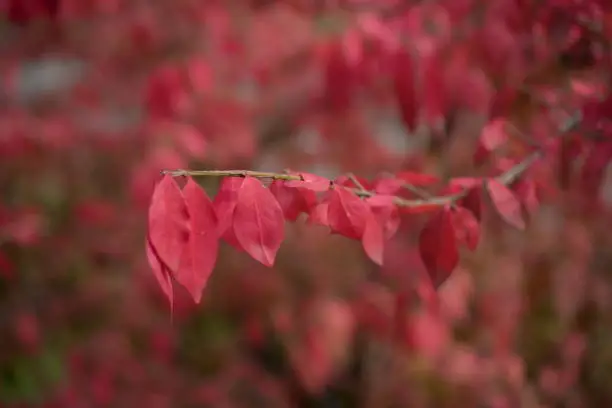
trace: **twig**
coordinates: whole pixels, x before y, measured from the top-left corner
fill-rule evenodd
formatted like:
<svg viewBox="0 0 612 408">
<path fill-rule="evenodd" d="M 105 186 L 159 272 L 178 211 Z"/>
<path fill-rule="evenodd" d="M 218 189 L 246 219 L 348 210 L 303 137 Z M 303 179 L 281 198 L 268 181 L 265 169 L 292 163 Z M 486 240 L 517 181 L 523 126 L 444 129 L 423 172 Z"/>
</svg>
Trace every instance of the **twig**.
<svg viewBox="0 0 612 408">
<path fill-rule="evenodd" d="M 357 189 L 363 192 L 367 192 L 367 188 L 366 190 L 364 187 L 359 181 L 356 176 L 352 173 L 348 173 L 347 176 L 348 179 L 355 185 Z"/>
<path fill-rule="evenodd" d="M 263 179 L 283 180 L 290 181 L 298 181 L 302 180 L 301 176 L 297 175 L 268 172 L 264 172 L 245 170 L 191 170 L 177 169 L 175 170 L 164 170 L 160 173 L 170 175 L 174 177 L 188 176 L 221 177 L 251 177 Z"/>
<path fill-rule="evenodd" d="M 167 174 L 175 177 L 186 176 L 233 177 L 251 177 L 265 179 L 293 181 L 299 181 L 304 179 L 298 174 L 264 172 L 245 170 L 190 170 L 179 169 L 175 170 L 163 170 L 161 174 Z M 441 196 L 432 196 L 413 186 L 404 186 L 410 189 L 414 187 L 414 192 L 423 198 L 417 199 L 406 199 L 395 196 L 393 199 L 394 204 L 399 207 L 410 208 L 425 206 L 435 206 L 454 205 L 455 202 L 466 196 L 469 190 L 466 190 L 453 194 Z M 509 185 L 513 183 L 535 163 L 542 156 L 542 152 L 539 150 L 530 154 L 523 160 L 502 174 L 496 177 L 496 180 L 505 185 Z M 347 176 L 358 188 L 347 188 L 360 197 L 371 197 L 376 195 L 376 193 L 365 189 L 353 174 L 349 173 Z M 581 121 L 581 113 L 576 113 L 568 118 L 560 127 L 560 133 L 566 133 L 575 129 Z"/>
<path fill-rule="evenodd" d="M 496 178 L 496 180 L 505 185 L 508 185 L 512 183 L 522 174 L 534 163 L 541 157 L 541 151 L 537 151 L 526 157 L 523 161 L 514 166 L 510 169 L 501 175 Z"/>
<path fill-rule="evenodd" d="M 402 184 L 403 189 L 404 188 L 423 199 L 429 199 L 433 197 L 433 195 L 427 191 L 413 185 L 413 184 L 406 182 Z"/>
<path fill-rule="evenodd" d="M 236 177 L 251 177 L 265 179 L 296 181 L 302 180 L 301 176 L 296 175 L 268 172 L 262 172 L 243 170 L 188 170 L 178 169 L 176 170 L 164 170 L 161 174 L 168 174 L 174 177 L 187 176 Z M 465 196 L 468 191 L 466 190 L 461 192 L 449 195 L 439 196 L 431 196 L 427 198 L 417 199 L 406 199 L 396 196 L 393 200 L 394 204 L 400 207 L 411 208 L 423 206 L 441 206 L 454 203 Z M 512 183 L 523 173 L 540 157 L 540 152 L 530 154 L 527 158 L 496 178 L 500 182 L 507 185 Z M 360 188 L 347 188 L 360 197 L 371 197 L 377 194 L 367 190 L 362 187 Z"/>
</svg>

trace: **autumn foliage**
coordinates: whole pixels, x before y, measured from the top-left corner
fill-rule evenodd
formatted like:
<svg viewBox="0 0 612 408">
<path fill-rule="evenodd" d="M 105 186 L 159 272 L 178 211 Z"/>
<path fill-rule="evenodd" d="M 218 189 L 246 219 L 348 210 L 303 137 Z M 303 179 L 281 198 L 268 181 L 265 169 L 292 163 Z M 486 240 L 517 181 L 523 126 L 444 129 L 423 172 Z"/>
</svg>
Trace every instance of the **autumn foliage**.
<svg viewBox="0 0 612 408">
<path fill-rule="evenodd" d="M 609 166 L 612 156 L 612 7 L 604 0 L 378 0 L 138 1 L 125 0 L 0 0 L 0 311 L 0 407 L 372 407 L 596 407 L 612 405 L 612 360 L 611 197 Z"/>
<path fill-rule="evenodd" d="M 359 241 L 370 260 L 382 266 L 385 244 L 397 232 L 402 214 L 434 213 L 424 227 L 420 235 L 419 248 L 422 259 L 435 286 L 442 284 L 459 263 L 459 244 L 473 251 L 477 247 L 480 234 L 479 219 L 482 193 L 487 192 L 493 206 L 508 224 L 520 230 L 525 228 L 523 210 L 527 210 L 531 196 L 523 197 L 506 185 L 511 183 L 538 158 L 539 154 L 505 173 L 501 178 L 462 179 L 459 191 L 445 196 L 433 197 L 425 190 L 416 190 L 424 198 L 412 200 L 393 195 L 404 189 L 414 192 L 417 187 L 411 182 L 416 181 L 418 186 L 437 183 L 437 178 L 417 173 L 403 172 L 394 177 L 384 177 L 368 183 L 369 191 L 354 175 L 334 181 L 308 173 L 276 174 L 246 172 L 212 172 L 207 174 L 226 176 L 213 202 L 186 171 L 176 171 L 186 175 L 187 180 L 183 191 L 169 174 L 165 174 L 154 190 L 149 211 L 149 231 L 147 241 L 147 252 L 150 264 L 164 292 L 171 302 L 173 298 L 172 277 L 181 283 L 199 304 L 202 291 L 214 267 L 221 239 L 266 266 L 272 266 L 284 237 L 285 218 L 295 222 L 301 213 L 308 215 L 307 223 L 329 227 L 331 232 Z M 273 179 L 266 188 L 259 179 Z M 470 193 L 474 199 L 459 204 Z"/>
</svg>

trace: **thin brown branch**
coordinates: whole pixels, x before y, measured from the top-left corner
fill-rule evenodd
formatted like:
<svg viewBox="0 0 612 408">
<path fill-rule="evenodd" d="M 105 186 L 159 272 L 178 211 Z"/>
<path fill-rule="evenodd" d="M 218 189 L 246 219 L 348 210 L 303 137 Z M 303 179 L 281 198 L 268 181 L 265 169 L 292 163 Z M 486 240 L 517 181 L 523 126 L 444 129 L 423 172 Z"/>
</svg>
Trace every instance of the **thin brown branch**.
<svg viewBox="0 0 612 408">
<path fill-rule="evenodd" d="M 359 181 L 356 176 L 352 173 L 348 173 L 347 176 L 348 179 L 355 185 L 357 189 L 363 192 L 367 192 L 367 188 L 366 190 L 364 187 Z"/>
<path fill-rule="evenodd" d="M 301 176 L 288 174 L 268 172 L 263 172 L 244 170 L 187 170 L 179 169 L 177 170 L 164 170 L 161 174 L 168 174 L 174 177 L 184 176 L 235 177 L 251 177 L 263 179 L 282 180 L 301 180 Z M 395 196 L 394 202 L 398 207 L 413 208 L 423 206 L 441 206 L 454 203 L 465 196 L 468 190 L 453 194 L 417 199 L 406 199 Z M 524 160 L 496 178 L 497 180 L 506 185 L 510 184 L 520 177 L 540 156 L 540 152 L 535 152 L 530 155 Z M 362 187 L 360 188 L 348 188 L 360 197 L 371 197 L 377 194 L 367 190 Z"/>
<path fill-rule="evenodd" d="M 170 175 L 174 177 L 188 176 L 199 177 L 197 176 L 208 177 L 252 177 L 261 179 L 265 179 L 293 181 L 298 181 L 303 179 L 298 175 L 286 174 L 281 173 L 263 172 L 247 170 L 190 170 L 178 169 L 176 170 L 164 170 L 160 173 Z"/>
<path fill-rule="evenodd" d="M 432 198 L 433 195 L 427 191 L 407 182 L 402 184 L 403 189 L 404 188 L 423 199 L 428 199 Z"/>
<path fill-rule="evenodd" d="M 178 169 L 176 170 L 163 170 L 161 174 L 168 174 L 174 177 L 186 176 L 231 177 L 252 177 L 262 179 L 293 181 L 299 181 L 303 178 L 298 174 L 253 171 L 247 170 L 190 170 Z M 468 189 L 455 194 L 440 196 L 423 196 L 423 192 L 419 188 L 420 199 L 406 199 L 395 196 L 393 200 L 396 206 L 407 208 L 412 208 L 424 206 L 435 206 L 454 205 L 455 202 L 466 196 Z M 496 180 L 505 185 L 509 185 L 513 183 L 531 167 L 535 162 L 541 158 L 542 152 L 539 150 L 530 154 L 523 160 L 502 174 L 496 177 Z M 576 129 L 581 119 L 581 114 L 577 113 L 569 117 L 560 127 L 560 133 L 566 133 Z M 353 193 L 360 197 L 371 197 L 376 195 L 376 193 L 365 189 L 358 181 L 354 175 L 349 173 L 348 177 L 358 188 L 349 188 Z"/>
</svg>

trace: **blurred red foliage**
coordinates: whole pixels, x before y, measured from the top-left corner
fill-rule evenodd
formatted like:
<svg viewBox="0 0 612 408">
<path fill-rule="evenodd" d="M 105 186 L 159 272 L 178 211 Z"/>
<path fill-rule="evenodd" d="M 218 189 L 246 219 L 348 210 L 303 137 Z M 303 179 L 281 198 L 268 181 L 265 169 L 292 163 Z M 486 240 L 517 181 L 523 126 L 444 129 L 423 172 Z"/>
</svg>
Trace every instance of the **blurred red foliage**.
<svg viewBox="0 0 612 408">
<path fill-rule="evenodd" d="M 609 164 L 612 157 L 611 49 L 612 7 L 604 0 L 500 0 L 374 1 L 370 0 L 260 1 L 0 0 L 0 187 L 0 407 L 482 407 L 590 407 L 611 405 L 612 278 Z M 178 210 L 145 240 L 149 204 L 161 170 L 179 168 L 272 171 L 305 179 L 275 180 L 267 190 L 256 179 L 193 177 L 213 200 L 209 203 L 192 181 L 167 177 L 158 212 L 165 215 L 168 202 Z M 167 232 L 192 246 L 189 263 L 177 256 L 175 242 L 159 247 Z M 224 241 L 216 251 L 217 239 L 195 241 L 188 231 L 210 231 L 215 224 Z M 233 198 L 242 228 L 236 235 L 227 207 Z M 197 220 L 188 216 L 190 203 L 214 214 Z M 449 194 L 466 194 L 442 206 L 431 198 Z M 156 267 L 160 290 L 147 262 L 144 242 Z M 252 226 L 262 219 L 273 220 L 263 232 Z M 175 199 L 188 188 L 189 203 Z M 173 296 L 171 312 L 164 294 Z"/>
</svg>

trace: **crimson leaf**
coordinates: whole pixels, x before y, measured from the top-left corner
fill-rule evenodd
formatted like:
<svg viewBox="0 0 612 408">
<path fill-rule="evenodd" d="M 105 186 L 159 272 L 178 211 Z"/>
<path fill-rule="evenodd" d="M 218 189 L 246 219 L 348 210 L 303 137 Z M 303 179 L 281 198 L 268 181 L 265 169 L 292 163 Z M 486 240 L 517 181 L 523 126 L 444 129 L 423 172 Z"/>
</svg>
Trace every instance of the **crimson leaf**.
<svg viewBox="0 0 612 408">
<path fill-rule="evenodd" d="M 446 206 L 430 219 L 421 232 L 420 237 L 419 248 L 421 256 L 433 283 L 436 287 L 443 283 L 450 275 L 457 264 L 459 259 L 455 230 L 452 221 L 452 214 L 449 206 Z"/>
<path fill-rule="evenodd" d="M 237 241 L 244 250 L 256 260 L 267 266 L 273 266 L 276 255 L 284 237 L 284 222 L 283 211 L 275 196 L 256 179 L 246 176 L 238 193 L 238 198 L 234 212 L 233 223 L 233 230 Z"/>
</svg>

